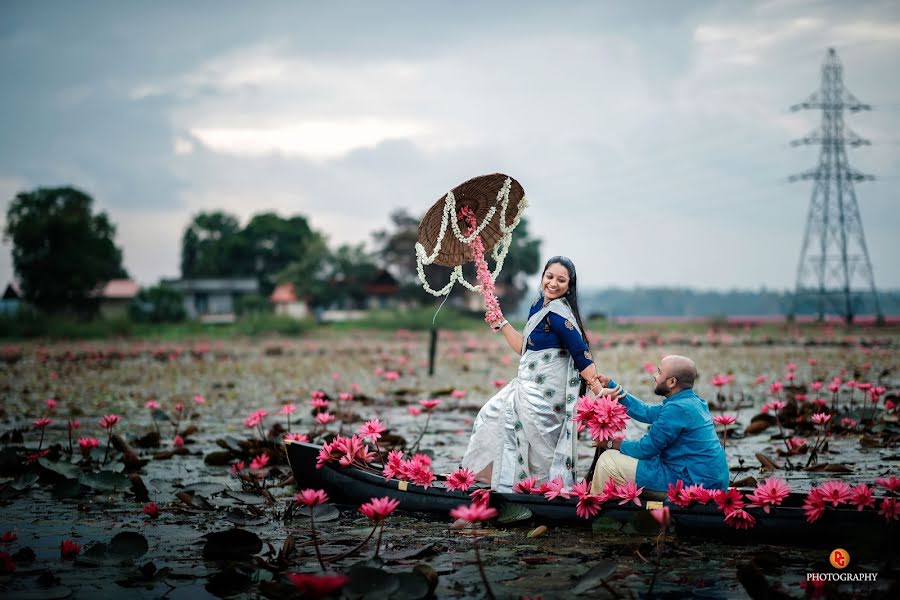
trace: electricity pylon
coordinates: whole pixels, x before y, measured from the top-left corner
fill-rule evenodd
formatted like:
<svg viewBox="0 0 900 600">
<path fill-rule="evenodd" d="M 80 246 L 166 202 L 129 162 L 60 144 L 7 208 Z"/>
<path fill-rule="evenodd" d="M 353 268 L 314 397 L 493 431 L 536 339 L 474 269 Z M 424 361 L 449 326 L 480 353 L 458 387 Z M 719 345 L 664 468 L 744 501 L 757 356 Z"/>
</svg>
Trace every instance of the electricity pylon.
<svg viewBox="0 0 900 600">
<path fill-rule="evenodd" d="M 865 297 L 871 295 L 878 322 L 883 320 L 853 183 L 875 179 L 850 167 L 845 147 L 871 144 L 844 126 L 844 110 L 854 113 L 872 108 L 862 103 L 844 87 L 841 64 L 834 49 L 829 47 L 822 69 L 821 88 L 806 100 L 791 107 L 791 112 L 806 109 L 822 109 L 822 120 L 820 128 L 801 139 L 790 142 L 792 146 L 815 144 L 822 145 L 816 169 L 789 177 L 789 181 L 814 180 L 812 195 L 797 273 L 796 287 L 791 312 L 794 316 L 804 301 L 813 300 L 820 320 L 829 312 L 839 314 L 849 325 L 854 320 Z"/>
</svg>

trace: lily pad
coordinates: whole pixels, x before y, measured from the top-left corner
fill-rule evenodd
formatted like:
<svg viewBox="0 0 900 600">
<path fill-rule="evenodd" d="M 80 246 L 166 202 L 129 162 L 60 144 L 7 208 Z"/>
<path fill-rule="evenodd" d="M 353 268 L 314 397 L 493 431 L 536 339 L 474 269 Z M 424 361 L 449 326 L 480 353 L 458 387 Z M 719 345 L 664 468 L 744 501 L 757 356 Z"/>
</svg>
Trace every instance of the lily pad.
<svg viewBox="0 0 900 600">
<path fill-rule="evenodd" d="M 608 561 L 600 560 L 592 566 L 590 570 L 585 575 L 581 577 L 576 585 L 572 590 L 572 595 L 580 595 L 600 585 L 614 573 L 618 564 Z"/>
<path fill-rule="evenodd" d="M 80 473 L 79 481 L 83 484 L 99 491 L 112 492 L 129 490 L 132 486 L 131 481 L 121 473 L 106 470 L 95 473 Z"/>
<path fill-rule="evenodd" d="M 146 554 L 149 548 L 146 538 L 142 535 L 136 532 L 130 532 L 126 531 L 119 533 L 113 537 L 107 549 L 107 553 L 118 557 L 124 560 L 137 558 Z"/>
<path fill-rule="evenodd" d="M 131 561 L 144 555 L 148 549 L 148 544 L 146 538 L 137 532 L 121 532 L 112 538 L 109 544 L 98 542 L 91 545 L 77 558 L 76 563 L 83 566 L 107 566 L 120 565 Z"/>
<path fill-rule="evenodd" d="M 209 497 L 227 490 L 226 485 L 220 483 L 203 481 L 201 482 L 189 483 L 184 485 L 183 490 L 193 492 L 196 494 L 200 494 L 204 496 Z"/>
<path fill-rule="evenodd" d="M 497 521 L 500 523 L 511 523 L 526 520 L 532 518 L 533 514 L 529 508 L 520 504 L 505 504 L 501 509 Z"/>
<path fill-rule="evenodd" d="M 369 567 L 353 567 L 348 574 L 350 579 L 343 591 L 349 598 L 361 598 L 375 600 L 380 600 L 388 597 L 400 588 L 400 579 L 397 575 L 385 572 L 380 569 Z"/>
<path fill-rule="evenodd" d="M 60 600 L 72 596 L 72 590 L 66 586 L 58 585 L 52 587 L 29 590 L 20 590 L 4 592 L 4 597 L 8 600 Z"/>
<path fill-rule="evenodd" d="M 82 485 L 80 481 L 76 479 L 65 479 L 59 481 L 53 488 L 52 493 L 53 497 L 58 499 L 75 498 L 80 497 L 88 488 Z"/>
<path fill-rule="evenodd" d="M 621 532 L 622 527 L 621 523 L 610 517 L 602 516 L 595 519 L 592 524 L 592 530 L 594 534 L 617 534 Z"/>
<path fill-rule="evenodd" d="M 50 461 L 45 458 L 40 458 L 38 462 L 40 466 L 68 479 L 77 479 L 81 473 L 81 469 L 75 464 L 63 461 Z"/>
<path fill-rule="evenodd" d="M 430 587 L 428 581 L 420 573 L 414 572 L 395 574 L 399 581 L 398 589 L 389 597 L 393 600 L 418 600 L 427 597 L 430 592 Z"/>
<path fill-rule="evenodd" d="M 314 507 L 314 517 L 316 522 L 327 522 L 337 520 L 340 516 L 340 511 L 332 504 L 325 504 Z M 304 506 L 296 509 L 294 513 L 295 516 L 310 517 L 310 508 Z"/>
<path fill-rule="evenodd" d="M 14 489 L 20 491 L 26 490 L 39 480 L 39 475 L 32 471 L 23 473 L 9 484 Z"/>
<path fill-rule="evenodd" d="M 648 510 L 642 510 L 634 513 L 630 521 L 624 526 L 624 531 L 629 534 L 635 534 L 645 536 L 651 536 L 659 533 L 660 526 Z"/>
<path fill-rule="evenodd" d="M 254 533 L 241 529 L 236 528 L 219 532 L 211 533 L 206 535 L 206 542 L 203 549 L 203 557 L 212 560 L 242 560 L 261 551 L 263 546 L 261 539 Z"/>
</svg>

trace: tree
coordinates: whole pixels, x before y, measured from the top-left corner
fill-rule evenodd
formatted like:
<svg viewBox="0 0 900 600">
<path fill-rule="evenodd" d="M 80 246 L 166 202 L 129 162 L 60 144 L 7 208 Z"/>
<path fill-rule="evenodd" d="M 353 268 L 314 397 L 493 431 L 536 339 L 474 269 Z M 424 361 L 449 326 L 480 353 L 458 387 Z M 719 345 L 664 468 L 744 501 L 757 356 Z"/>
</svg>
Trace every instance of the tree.
<svg viewBox="0 0 900 600">
<path fill-rule="evenodd" d="M 153 323 L 176 322 L 183 321 L 186 317 L 183 294 L 179 290 L 163 285 L 141 289 L 129 307 L 129 312 L 132 319 L 136 321 Z"/>
<path fill-rule="evenodd" d="M 395 277 L 401 285 L 401 295 L 422 301 L 429 298 L 418 278 L 414 246 L 417 240 L 419 219 L 410 215 L 404 208 L 391 214 L 393 229 L 376 231 L 373 235 L 377 248 L 376 254 L 379 260 Z M 540 240 L 529 236 L 527 219 L 523 217 L 513 234 L 512 242 L 502 270 L 497 279 L 499 300 L 504 311 L 514 310 L 527 291 L 527 277 L 536 273 L 540 267 Z M 444 286 L 450 277 L 451 268 L 429 265 L 423 268 L 426 278 L 435 289 Z M 474 263 L 467 263 L 463 268 L 463 274 L 469 282 L 477 283 Z M 493 265 L 488 251 L 488 264 L 493 270 Z"/>
<path fill-rule="evenodd" d="M 306 218 L 298 216 L 285 219 L 274 213 L 262 213 L 253 217 L 240 234 L 242 241 L 241 246 L 246 252 L 242 268 L 256 275 L 259 280 L 261 292 L 267 296 L 274 288 L 277 275 L 294 262 L 298 260 L 311 249 L 311 245 L 318 243 L 314 238 L 318 237 L 311 228 Z"/>
<path fill-rule="evenodd" d="M 17 194 L 8 208 L 4 238 L 12 243 L 13 265 L 26 299 L 38 308 L 48 312 L 73 310 L 82 314 L 90 313 L 94 304 L 91 297 L 100 285 L 112 279 L 128 277 L 122 265 L 122 251 L 114 244 L 115 228 L 104 213 L 92 214 L 93 199 L 82 191 L 69 187 L 57 188 L 42 188 Z"/>
<path fill-rule="evenodd" d="M 242 242 L 240 238 L 240 225 L 237 217 L 220 211 L 209 213 L 201 213 L 196 216 L 184 232 L 182 239 L 182 252 L 181 269 L 183 278 L 214 277 L 227 277 L 253 274 L 242 265 Z"/>
<path fill-rule="evenodd" d="M 345 244 L 338 247 L 330 256 L 328 262 L 328 280 L 333 299 L 340 303 L 349 302 L 357 306 L 366 299 L 365 284 L 372 280 L 378 270 L 373 257 L 365 249 L 364 244 L 353 245 Z"/>
<path fill-rule="evenodd" d="M 530 237 L 527 218 L 523 217 L 513 233 L 511 244 L 502 270 L 496 280 L 496 284 L 504 289 L 502 296 L 498 297 L 504 310 L 514 311 L 528 291 L 528 277 L 537 273 L 541 267 L 540 258 L 540 239 Z"/>
<path fill-rule="evenodd" d="M 257 277 L 261 293 L 266 296 L 271 293 L 280 273 L 294 263 L 302 262 L 307 255 L 319 256 L 318 252 L 322 243 L 321 235 L 313 231 L 305 217 L 297 216 L 286 219 L 274 213 L 263 213 L 253 216 L 243 230 L 237 218 L 224 212 L 199 213 L 185 230 L 182 239 L 182 278 L 212 277 Z"/>
</svg>

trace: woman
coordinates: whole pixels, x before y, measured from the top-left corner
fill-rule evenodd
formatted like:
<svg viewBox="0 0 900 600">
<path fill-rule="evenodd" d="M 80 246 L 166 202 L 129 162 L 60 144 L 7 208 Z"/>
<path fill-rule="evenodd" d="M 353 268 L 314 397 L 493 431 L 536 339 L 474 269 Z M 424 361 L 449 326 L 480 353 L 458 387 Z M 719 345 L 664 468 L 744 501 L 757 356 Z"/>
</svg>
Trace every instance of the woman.
<svg viewBox="0 0 900 600">
<path fill-rule="evenodd" d="M 561 476 L 565 487 L 574 486 L 577 431 L 571 419 L 577 399 L 589 384 L 594 394 L 614 392 L 601 387 L 578 309 L 576 269 L 568 258 L 557 256 L 548 261 L 543 271 L 539 297 L 533 302 L 525 328 L 520 335 L 506 320 L 492 325 L 521 356 L 517 377 L 486 403 L 476 417 L 471 438 L 461 466 L 471 469 L 480 481 L 490 482 L 493 490 L 509 492 L 517 481 L 535 476 L 542 480 Z"/>
</svg>

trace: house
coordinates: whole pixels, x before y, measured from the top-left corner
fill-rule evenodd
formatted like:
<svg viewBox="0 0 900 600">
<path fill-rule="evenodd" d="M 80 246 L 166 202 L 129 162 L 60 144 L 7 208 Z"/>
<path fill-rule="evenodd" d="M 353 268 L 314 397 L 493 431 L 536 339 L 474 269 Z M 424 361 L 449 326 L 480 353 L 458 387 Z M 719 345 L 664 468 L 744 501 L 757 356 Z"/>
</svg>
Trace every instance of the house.
<svg viewBox="0 0 900 600">
<path fill-rule="evenodd" d="M 230 323 L 236 320 L 237 305 L 241 297 L 259 294 L 259 285 L 256 278 L 199 278 L 197 279 L 165 280 L 162 283 L 180 291 L 184 297 L 184 307 L 188 318 L 210 323 Z"/>
<path fill-rule="evenodd" d="M 308 317 L 310 313 L 307 303 L 298 299 L 293 283 L 285 283 L 277 286 L 271 295 L 269 299 L 273 305 L 275 314 L 301 319 Z"/>
<path fill-rule="evenodd" d="M 362 286 L 366 296 L 366 304 L 369 309 L 376 309 L 397 308 L 396 303 L 396 298 L 399 287 L 397 280 L 385 269 L 381 269 L 376 275 Z"/>
<path fill-rule="evenodd" d="M 0 301 L 0 316 L 16 316 L 23 304 L 21 291 L 15 282 L 11 282 L 7 286 Z"/>
<path fill-rule="evenodd" d="M 126 318 L 128 315 L 129 305 L 137 295 L 139 291 L 139 285 L 135 281 L 128 279 L 115 279 L 105 283 L 92 295 L 97 301 L 98 314 L 105 319 Z"/>
</svg>

